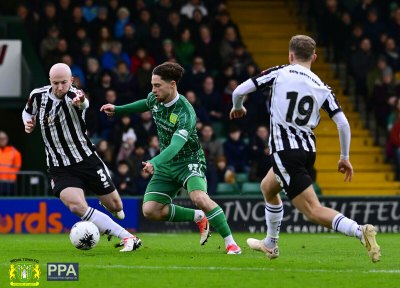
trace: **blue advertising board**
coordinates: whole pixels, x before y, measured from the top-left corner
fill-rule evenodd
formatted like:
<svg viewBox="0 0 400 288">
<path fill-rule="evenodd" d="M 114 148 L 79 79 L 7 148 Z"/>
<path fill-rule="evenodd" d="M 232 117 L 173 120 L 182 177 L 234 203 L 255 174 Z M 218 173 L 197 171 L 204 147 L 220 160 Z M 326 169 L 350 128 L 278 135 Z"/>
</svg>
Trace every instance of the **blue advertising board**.
<svg viewBox="0 0 400 288">
<path fill-rule="evenodd" d="M 9 198 L 0 199 L 0 234 L 11 233 L 59 233 L 68 232 L 74 224 L 81 219 L 70 212 L 66 206 L 58 199 L 54 198 L 17 198 L 13 199 Z M 131 231 L 137 231 L 138 227 L 139 211 L 140 199 L 131 198 L 123 200 L 126 217 L 124 220 L 116 220 L 120 225 Z M 90 207 L 97 209 L 110 215 L 104 208 L 100 206 L 96 198 L 90 199 L 90 197 L 87 201 Z"/>
</svg>

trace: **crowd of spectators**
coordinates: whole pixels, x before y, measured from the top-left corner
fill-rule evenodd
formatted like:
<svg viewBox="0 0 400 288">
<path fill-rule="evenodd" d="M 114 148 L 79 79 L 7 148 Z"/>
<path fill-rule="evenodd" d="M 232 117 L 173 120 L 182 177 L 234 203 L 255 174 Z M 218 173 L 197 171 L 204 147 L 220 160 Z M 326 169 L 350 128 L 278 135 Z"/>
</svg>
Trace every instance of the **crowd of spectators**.
<svg viewBox="0 0 400 288">
<path fill-rule="evenodd" d="M 90 107 L 86 117 L 89 136 L 97 144 L 98 153 L 111 170 L 118 189 L 124 195 L 139 195 L 144 193 L 148 179 L 141 169 L 142 163 L 159 153 L 158 138 L 150 112 L 129 116 L 109 118 L 99 112 L 99 108 L 106 103 L 120 105 L 145 98 L 151 90 L 151 75 L 153 67 L 166 61 L 176 61 L 185 67 L 185 73 L 177 91 L 186 97 L 194 107 L 198 118 L 197 128 L 207 156 L 209 193 L 214 194 L 219 181 L 225 181 L 226 170 L 236 173 L 242 172 L 251 174 L 252 180 L 260 180 L 266 168 L 259 158 L 267 153 L 268 121 L 267 91 L 248 98 L 246 105 L 249 117 L 236 121 L 229 121 L 229 112 L 232 106 L 231 97 L 233 90 L 244 80 L 259 73 L 258 69 L 241 38 L 239 27 L 231 18 L 224 1 L 212 0 L 207 1 L 193 0 L 174 1 L 170 0 L 149 1 L 141 0 L 87 0 L 77 1 L 65 0 L 43 1 L 37 0 L 19 4 L 16 11 L 37 51 L 46 72 L 54 63 L 63 62 L 70 66 L 74 77 L 74 84 L 84 90 L 90 101 Z"/>
<path fill-rule="evenodd" d="M 400 180 L 400 73 L 400 1 L 396 0 L 328 0 L 324 1 L 313 0 L 299 1 L 306 13 L 311 25 L 317 28 L 319 43 L 327 47 L 327 59 L 337 64 L 346 63 L 346 78 L 353 79 L 357 110 L 364 109 L 367 123 L 372 119 L 376 123 L 375 136 L 375 142 L 381 144 L 379 139 L 387 139 L 386 148 L 386 157 L 388 161 L 393 161 L 396 167 L 396 178 Z"/>
</svg>

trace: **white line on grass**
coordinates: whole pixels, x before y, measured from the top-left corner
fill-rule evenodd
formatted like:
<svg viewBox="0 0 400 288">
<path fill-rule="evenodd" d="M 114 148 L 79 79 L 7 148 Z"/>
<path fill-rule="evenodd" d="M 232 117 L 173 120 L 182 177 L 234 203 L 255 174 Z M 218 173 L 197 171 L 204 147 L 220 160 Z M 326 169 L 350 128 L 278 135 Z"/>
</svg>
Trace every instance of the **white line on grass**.
<svg viewBox="0 0 400 288">
<path fill-rule="evenodd" d="M 157 270 L 161 269 L 166 270 L 193 270 L 228 271 L 261 271 L 288 272 L 327 273 L 373 273 L 396 274 L 400 274 L 400 270 L 367 270 L 363 271 L 347 269 L 340 270 L 322 269 L 299 269 L 279 268 L 257 267 L 233 267 L 207 266 L 203 267 L 199 266 L 141 266 L 115 265 L 84 265 L 85 268 L 114 269 L 130 269 L 153 270 Z"/>
<path fill-rule="evenodd" d="M 299 269 L 281 268 L 259 267 L 232 267 L 210 266 L 149 266 L 109 265 L 81 265 L 85 268 L 110 269 L 130 269 L 153 270 L 198 270 L 221 271 L 260 271 L 283 272 L 290 272 L 313 273 L 371 273 L 394 274 L 400 274 L 400 270 L 378 270 L 374 269 L 362 271 L 358 270 L 346 269 L 339 270 L 337 269 L 333 270 L 329 269 Z M 0 263 L 0 266 L 9 266 L 9 263 Z"/>
</svg>

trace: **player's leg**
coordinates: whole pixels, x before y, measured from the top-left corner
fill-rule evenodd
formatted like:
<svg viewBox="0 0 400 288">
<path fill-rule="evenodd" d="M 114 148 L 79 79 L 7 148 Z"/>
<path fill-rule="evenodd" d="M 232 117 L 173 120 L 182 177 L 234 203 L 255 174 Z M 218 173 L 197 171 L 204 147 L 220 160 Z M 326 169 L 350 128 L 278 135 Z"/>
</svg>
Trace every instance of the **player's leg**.
<svg viewBox="0 0 400 288">
<path fill-rule="evenodd" d="M 177 192 L 181 189 L 181 184 L 173 180 L 171 176 L 166 176 L 157 172 L 152 177 L 146 189 L 146 193 L 145 193 L 142 207 L 143 215 L 150 220 L 160 221 L 181 222 L 194 221 L 200 227 L 201 237 L 200 244 L 203 245 L 207 240 L 209 233 L 208 225 L 204 225 L 204 220 L 208 223 L 203 210 L 187 208 L 178 205 L 172 204 L 172 199 L 176 197 Z"/>
<path fill-rule="evenodd" d="M 265 253 L 268 258 L 273 259 L 279 257 L 278 241 L 281 223 L 283 216 L 283 207 L 281 199 L 279 193 L 282 189 L 277 181 L 274 173 L 272 167 L 262 181 L 260 186 L 264 197 L 265 203 L 265 216 L 267 229 L 267 233 L 266 238 L 260 240 L 252 238 L 247 238 L 247 245 L 254 250 L 261 251 Z"/>
<path fill-rule="evenodd" d="M 228 254 L 240 254 L 241 250 L 234 240 L 230 228 L 228 224 L 224 213 L 221 207 L 215 202 L 210 198 L 206 192 L 207 188 L 206 182 L 204 178 L 199 176 L 190 177 L 187 181 L 187 189 L 190 197 L 194 204 L 204 212 L 210 224 L 223 238 L 225 242 L 226 249 Z"/>
<path fill-rule="evenodd" d="M 125 214 L 123 210 L 123 204 L 120 196 L 116 189 L 114 191 L 108 194 L 104 195 L 99 195 L 98 197 L 100 202 L 99 203 L 117 218 L 121 220 L 125 218 Z"/>
<path fill-rule="evenodd" d="M 311 185 L 292 200 L 293 205 L 312 222 L 342 233 L 348 236 L 354 237 L 360 240 L 367 249 L 370 257 L 373 262 L 376 262 L 380 260 L 380 248 L 376 241 L 376 233 L 375 229 L 372 225 L 368 224 L 362 226 L 353 220 L 344 216 L 344 215 L 333 209 L 321 205 L 319 200 L 316 195 L 312 185 Z"/>
<path fill-rule="evenodd" d="M 98 227 L 101 234 L 106 234 L 115 236 L 119 238 L 124 241 L 124 249 L 120 250 L 123 252 L 132 251 L 140 247 L 141 243 L 140 239 L 130 233 L 125 229 L 115 222 L 107 215 L 91 207 L 89 207 L 85 199 L 83 190 L 81 188 L 71 187 L 67 187 L 61 191 L 59 195 L 60 199 L 69 209 L 73 213 L 85 221 L 89 221 L 94 223 Z"/>
</svg>

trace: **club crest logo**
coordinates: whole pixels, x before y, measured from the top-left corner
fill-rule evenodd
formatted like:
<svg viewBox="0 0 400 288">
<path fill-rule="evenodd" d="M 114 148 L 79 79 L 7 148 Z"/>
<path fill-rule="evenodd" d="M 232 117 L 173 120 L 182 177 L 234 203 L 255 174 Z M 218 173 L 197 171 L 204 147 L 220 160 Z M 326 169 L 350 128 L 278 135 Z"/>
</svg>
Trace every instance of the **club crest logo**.
<svg viewBox="0 0 400 288">
<path fill-rule="evenodd" d="M 10 261 L 9 276 L 11 286 L 39 286 L 39 281 L 41 273 L 39 263 L 39 261 L 35 259 L 23 258 L 18 259 L 14 259 Z"/>
<path fill-rule="evenodd" d="M 176 124 L 178 117 L 179 116 L 173 113 L 171 113 L 169 119 L 169 120 L 172 124 Z"/>
</svg>

